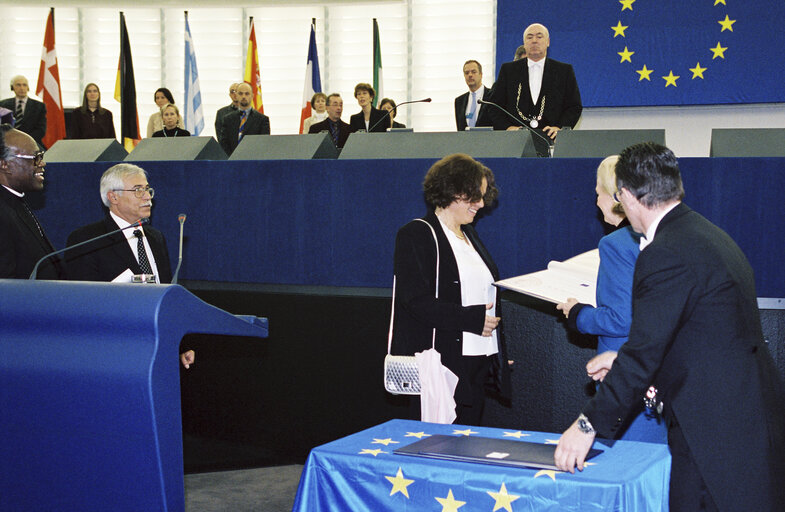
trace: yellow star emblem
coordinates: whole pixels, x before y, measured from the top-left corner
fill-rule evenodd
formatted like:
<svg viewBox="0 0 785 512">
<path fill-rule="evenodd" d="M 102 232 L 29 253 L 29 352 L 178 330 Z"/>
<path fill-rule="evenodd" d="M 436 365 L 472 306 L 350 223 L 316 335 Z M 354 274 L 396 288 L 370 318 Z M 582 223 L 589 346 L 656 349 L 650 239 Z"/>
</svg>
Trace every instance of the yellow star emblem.
<svg viewBox="0 0 785 512">
<path fill-rule="evenodd" d="M 689 69 L 693 74 L 692 79 L 699 78 L 704 79 L 703 72 L 708 68 L 702 67 L 701 67 L 699 62 L 698 61 L 695 68 L 689 68 Z"/>
<path fill-rule="evenodd" d="M 617 54 L 621 56 L 620 64 L 626 61 L 631 63 L 631 59 L 629 58 L 636 52 L 629 51 L 627 47 L 626 45 L 623 52 L 617 52 Z"/>
<path fill-rule="evenodd" d="M 505 437 L 514 437 L 518 439 L 522 437 L 530 436 L 530 434 L 527 434 L 520 431 L 516 431 L 518 432 L 505 432 L 503 433 Z"/>
<path fill-rule="evenodd" d="M 555 480 L 555 474 L 561 471 L 551 470 L 546 470 L 544 469 L 539 471 L 535 474 L 534 478 L 537 478 L 544 475 L 550 477 L 554 482 Z"/>
<path fill-rule="evenodd" d="M 648 69 L 645 64 L 641 70 L 636 70 L 636 71 L 640 76 L 639 81 L 641 81 L 644 79 L 651 81 L 650 79 L 650 75 L 653 71 L 652 69 Z"/>
<path fill-rule="evenodd" d="M 469 429 L 461 430 L 454 430 L 453 434 L 458 435 L 462 435 L 469 436 L 473 434 L 477 434 L 479 432 L 472 431 L 471 428 L 467 428 Z"/>
<path fill-rule="evenodd" d="M 386 446 L 390 445 L 391 444 L 396 444 L 400 443 L 398 441 L 394 441 L 390 438 L 384 439 L 378 439 L 374 438 L 373 442 L 370 444 L 382 444 Z"/>
<path fill-rule="evenodd" d="M 713 54 L 712 60 L 718 57 L 725 59 L 724 58 L 724 51 L 727 50 L 727 47 L 721 47 L 720 43 L 718 42 L 716 47 L 715 48 L 711 48 L 710 50 Z"/>
<path fill-rule="evenodd" d="M 623 26 L 619 20 L 617 26 L 611 28 L 614 32 L 614 38 L 618 36 L 626 37 L 625 33 L 624 32 L 628 26 Z"/>
<path fill-rule="evenodd" d="M 727 6 L 726 1 L 727 0 L 715 0 L 714 5 L 715 6 L 719 4 L 722 4 Z"/>
<path fill-rule="evenodd" d="M 728 16 L 727 14 L 724 20 L 717 21 L 722 27 L 721 32 L 728 30 L 732 32 L 733 32 L 732 24 L 736 22 L 736 20 L 730 20 Z"/>
<path fill-rule="evenodd" d="M 681 77 L 673 74 L 672 69 L 667 76 L 662 76 L 662 77 L 666 82 L 665 88 L 666 87 L 670 86 L 668 85 L 674 85 L 672 86 L 676 87 L 676 80 Z"/>
<path fill-rule="evenodd" d="M 622 4 L 622 9 L 620 10 L 624 11 L 626 9 L 633 10 L 632 5 L 636 0 L 618 0 L 620 1 L 618 2 Z"/>
<path fill-rule="evenodd" d="M 493 512 L 502 509 L 502 508 L 509 512 L 513 512 L 512 510 L 511 503 L 521 497 L 517 495 L 509 495 L 506 489 L 505 483 L 502 483 L 501 487 L 498 493 L 487 491 L 487 492 L 495 501 Z"/>
<path fill-rule="evenodd" d="M 546 439 L 545 442 L 545 444 L 553 445 L 557 445 L 559 442 L 559 440 L 557 439 Z"/>
<path fill-rule="evenodd" d="M 376 456 L 381 453 L 387 453 L 380 449 L 363 449 L 358 453 L 361 454 L 370 454 L 374 456 Z"/>
<path fill-rule="evenodd" d="M 454 512 L 458 510 L 458 508 L 462 507 L 466 502 L 457 500 L 454 499 L 453 494 L 451 489 L 450 489 L 446 498 L 435 498 L 442 506 L 442 512 Z"/>
<path fill-rule="evenodd" d="M 412 479 L 407 479 L 403 477 L 402 471 L 399 466 L 397 473 L 395 477 L 389 476 L 384 477 L 393 484 L 392 488 L 390 492 L 390 496 L 392 496 L 397 492 L 401 492 L 405 497 L 409 498 L 407 487 L 415 481 Z"/>
<path fill-rule="evenodd" d="M 429 437 L 430 435 L 423 432 L 407 432 L 405 436 L 406 437 L 416 437 L 420 439 L 424 437 Z"/>
</svg>

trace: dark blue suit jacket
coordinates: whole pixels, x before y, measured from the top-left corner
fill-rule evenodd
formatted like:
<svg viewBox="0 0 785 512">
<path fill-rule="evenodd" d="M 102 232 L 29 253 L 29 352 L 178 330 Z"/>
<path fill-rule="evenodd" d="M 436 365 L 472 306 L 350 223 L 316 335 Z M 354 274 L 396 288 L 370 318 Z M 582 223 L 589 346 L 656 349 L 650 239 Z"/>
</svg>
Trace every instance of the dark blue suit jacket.
<svg viewBox="0 0 785 512">
<path fill-rule="evenodd" d="M 230 156 L 238 144 L 238 135 L 242 112 L 238 109 L 225 115 L 222 120 L 221 125 L 221 138 L 219 141 L 226 154 Z M 270 135 L 270 122 L 269 117 L 251 108 L 244 129 L 244 135 Z"/>
<path fill-rule="evenodd" d="M 40 147 L 44 148 L 42 140 L 46 133 L 47 127 L 47 116 L 46 107 L 44 103 L 33 99 L 28 96 L 25 106 L 24 115 L 21 121 L 15 124 L 15 128 L 30 135 L 36 141 Z M 16 98 L 12 97 L 0 101 L 0 107 L 4 107 L 15 112 Z"/>
</svg>

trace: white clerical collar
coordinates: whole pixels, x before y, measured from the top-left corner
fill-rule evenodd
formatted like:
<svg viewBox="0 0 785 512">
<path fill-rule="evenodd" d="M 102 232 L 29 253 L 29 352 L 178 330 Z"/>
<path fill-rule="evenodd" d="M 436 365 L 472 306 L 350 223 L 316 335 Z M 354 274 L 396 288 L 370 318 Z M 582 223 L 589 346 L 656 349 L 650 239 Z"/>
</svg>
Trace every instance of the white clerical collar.
<svg viewBox="0 0 785 512">
<path fill-rule="evenodd" d="M 15 190 L 8 187 L 4 185 L 1 185 L 10 192 L 18 197 L 23 198 L 25 194 L 23 193 L 18 192 Z"/>
<path fill-rule="evenodd" d="M 664 217 L 666 215 L 673 209 L 680 204 L 680 200 L 665 209 L 657 216 L 649 227 L 645 235 L 640 238 L 639 247 L 641 251 L 651 243 L 654 239 L 655 234 L 659 224 Z"/>
</svg>

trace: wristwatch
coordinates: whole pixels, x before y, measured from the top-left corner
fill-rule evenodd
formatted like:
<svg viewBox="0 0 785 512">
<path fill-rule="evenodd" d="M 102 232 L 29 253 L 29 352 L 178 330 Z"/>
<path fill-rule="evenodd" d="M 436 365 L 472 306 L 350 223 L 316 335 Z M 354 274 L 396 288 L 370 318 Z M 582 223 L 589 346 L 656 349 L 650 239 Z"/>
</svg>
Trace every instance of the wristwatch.
<svg viewBox="0 0 785 512">
<path fill-rule="evenodd" d="M 577 420 L 577 425 L 580 431 L 585 434 L 589 434 L 596 433 L 595 429 L 593 427 L 589 421 L 585 414 L 581 413 Z"/>
</svg>

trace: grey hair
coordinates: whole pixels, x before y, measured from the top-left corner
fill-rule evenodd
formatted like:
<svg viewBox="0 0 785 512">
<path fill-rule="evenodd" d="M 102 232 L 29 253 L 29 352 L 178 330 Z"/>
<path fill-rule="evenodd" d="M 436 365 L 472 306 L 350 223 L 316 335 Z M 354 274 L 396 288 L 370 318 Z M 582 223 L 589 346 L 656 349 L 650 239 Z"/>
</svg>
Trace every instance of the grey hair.
<svg viewBox="0 0 785 512">
<path fill-rule="evenodd" d="M 100 192 L 102 203 L 109 208 L 110 204 L 107 195 L 109 191 L 122 189 L 124 186 L 124 180 L 126 177 L 140 174 L 147 177 L 146 171 L 137 165 L 126 163 L 119 163 L 109 168 L 102 176 L 100 182 Z M 117 195 L 122 195 L 122 191 L 120 190 Z"/>
<path fill-rule="evenodd" d="M 10 81 L 10 86 L 13 91 L 13 86 L 15 82 L 16 82 L 20 79 L 24 79 L 24 81 L 28 83 L 28 88 L 29 86 L 29 82 L 27 78 L 23 75 L 17 75 L 13 77 L 12 77 Z"/>
</svg>

